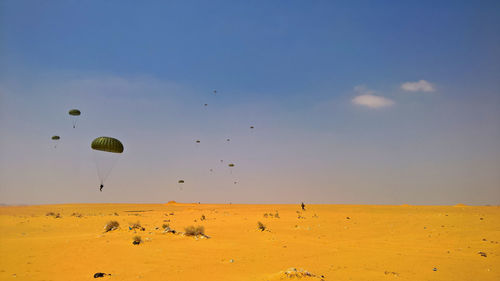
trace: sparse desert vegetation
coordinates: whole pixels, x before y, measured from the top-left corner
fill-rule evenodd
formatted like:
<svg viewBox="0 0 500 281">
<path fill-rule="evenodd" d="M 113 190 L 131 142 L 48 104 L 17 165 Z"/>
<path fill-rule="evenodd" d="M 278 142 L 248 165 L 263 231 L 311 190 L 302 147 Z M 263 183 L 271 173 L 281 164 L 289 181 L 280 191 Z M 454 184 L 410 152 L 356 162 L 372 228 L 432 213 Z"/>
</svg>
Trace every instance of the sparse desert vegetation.
<svg viewBox="0 0 500 281">
<path fill-rule="evenodd" d="M 498 281 L 497 269 L 499 237 L 496 230 L 500 217 L 498 206 L 478 207 L 414 206 L 410 208 L 397 206 L 347 206 L 309 205 L 308 213 L 297 209 L 297 205 L 220 205 L 207 209 L 206 205 L 175 205 L 175 216 L 163 216 L 173 211 L 162 205 L 131 205 L 111 204 L 69 205 L 61 206 L 0 207 L 0 225 L 6 242 L 0 248 L 0 255 L 11 258 L 0 261 L 0 280 L 10 280 L 15 273 L 18 280 L 55 280 L 42 260 L 26 256 L 45 257 L 49 260 L 59 259 L 59 273 L 64 280 L 73 280 L 74 274 L 91 277 L 96 272 L 107 272 L 115 276 L 130 276 L 130 281 L 142 276 L 144 280 L 163 280 L 167 271 L 169 280 L 214 280 L 208 276 L 213 272 L 229 275 L 219 280 L 248 280 L 247 276 L 237 275 L 226 266 L 239 267 L 245 270 L 250 268 L 263 280 L 275 281 L 282 280 L 364 280 L 367 272 L 375 277 L 369 280 L 384 280 L 388 278 L 398 278 L 408 280 L 427 280 L 428 275 L 437 281 L 452 280 L 475 280 Z M 140 221 L 125 215 L 127 210 L 148 210 Z M 409 263 L 395 256 L 404 247 L 413 260 Z M 312 265 L 306 262 L 312 255 L 322 256 Z M 465 237 L 443 243 L 443 237 Z M 266 250 L 266 262 L 263 266 L 261 253 Z M 120 267 L 109 268 L 115 260 L 120 262 Z M 192 252 L 196 259 L 196 271 L 192 271 L 193 261 Z M 137 262 L 140 257 L 149 257 L 145 263 Z M 85 214 L 84 219 L 76 219 L 77 214 Z M 84 265 L 71 268 L 75 261 Z M 380 259 L 399 262 L 380 263 Z M 255 248 L 268 245 L 270 250 Z M 114 215 L 115 211 L 121 215 L 122 220 Z M 58 211 L 63 216 L 55 220 Z M 49 237 L 55 243 L 45 243 Z M 307 219 L 296 219 L 305 214 Z M 191 223 L 195 217 L 200 223 Z M 206 240 L 208 231 L 212 239 Z M 416 247 L 407 248 L 409 242 Z M 28 274 L 38 274 L 33 279 Z M 408 224 L 409 215 L 413 223 Z M 269 218 L 262 218 L 265 212 Z M 365 241 L 368 234 L 371 241 Z M 162 222 L 170 218 L 172 222 Z M 333 250 L 339 255 L 331 255 Z M 179 267 L 179 271 L 169 269 Z M 111 279 L 107 275 L 101 279 Z M 26 263 L 19 263 L 24 258 Z"/>
<path fill-rule="evenodd" d="M 47 215 L 45 216 L 51 216 L 55 218 L 61 218 L 62 216 L 61 217 L 60 213 L 49 212 L 45 214 Z"/>
<path fill-rule="evenodd" d="M 104 232 L 107 232 L 112 231 L 118 229 L 119 225 L 120 224 L 116 221 L 109 221 L 109 223 L 108 221 L 104 227 Z"/>
<path fill-rule="evenodd" d="M 265 225 L 261 222 L 259 222 L 261 221 L 257 222 L 257 226 L 259 230 L 264 231 L 267 229 Z"/>
<path fill-rule="evenodd" d="M 204 226 L 189 226 L 184 229 L 185 232 L 183 233 L 187 236 L 205 236 L 205 231 Z"/>
<path fill-rule="evenodd" d="M 133 242 L 131 242 L 135 245 L 140 245 L 138 244 L 142 243 L 142 239 L 141 236 L 134 236 L 133 238 Z"/>
</svg>

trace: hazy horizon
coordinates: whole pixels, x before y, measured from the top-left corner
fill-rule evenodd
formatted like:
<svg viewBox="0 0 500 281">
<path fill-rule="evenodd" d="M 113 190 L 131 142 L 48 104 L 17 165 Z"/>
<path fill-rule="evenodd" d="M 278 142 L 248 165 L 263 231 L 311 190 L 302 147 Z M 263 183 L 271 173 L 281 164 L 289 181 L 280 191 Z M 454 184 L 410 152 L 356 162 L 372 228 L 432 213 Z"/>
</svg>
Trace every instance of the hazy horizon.
<svg viewBox="0 0 500 281">
<path fill-rule="evenodd" d="M 346 3 L 289 1 L 265 2 L 149 2 L 136 5 L 127 1 L 49 1 L 1 1 L 0 9 L 0 204 L 106 203 L 161 203 L 165 202 L 240 203 L 381 204 L 452 205 L 460 203 L 472 205 L 500 205 L 500 10 L 500 1 L 488 1 L 467 3 L 424 1 L 413 3 L 359 1 Z M 122 141 L 125 149 L 101 191 L 90 144 L 98 136 L 112 136 Z M 82 113 L 74 130 L 67 111 L 77 107 Z M 50 137 L 54 135 L 61 136 L 56 149 Z M 180 191 L 178 179 L 186 180 Z M 236 163 L 232 173 L 227 163 Z"/>
</svg>

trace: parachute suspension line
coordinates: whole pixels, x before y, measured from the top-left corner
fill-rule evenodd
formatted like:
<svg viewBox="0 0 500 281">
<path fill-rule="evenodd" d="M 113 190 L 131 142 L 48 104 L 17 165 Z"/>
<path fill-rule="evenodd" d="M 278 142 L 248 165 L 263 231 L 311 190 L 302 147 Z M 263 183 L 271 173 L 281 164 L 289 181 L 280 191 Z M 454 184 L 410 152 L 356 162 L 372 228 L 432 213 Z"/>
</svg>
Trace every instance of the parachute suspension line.
<svg viewBox="0 0 500 281">
<path fill-rule="evenodd" d="M 102 186 L 109 176 L 111 172 L 115 166 L 120 156 L 118 155 L 111 155 L 114 157 L 111 159 L 111 163 L 102 163 L 102 162 L 96 154 L 100 152 L 95 152 L 93 155 L 94 161 L 96 165 L 96 168 L 100 182 Z M 99 165 L 100 162 L 103 165 Z M 104 167 L 107 166 L 109 167 Z"/>
</svg>

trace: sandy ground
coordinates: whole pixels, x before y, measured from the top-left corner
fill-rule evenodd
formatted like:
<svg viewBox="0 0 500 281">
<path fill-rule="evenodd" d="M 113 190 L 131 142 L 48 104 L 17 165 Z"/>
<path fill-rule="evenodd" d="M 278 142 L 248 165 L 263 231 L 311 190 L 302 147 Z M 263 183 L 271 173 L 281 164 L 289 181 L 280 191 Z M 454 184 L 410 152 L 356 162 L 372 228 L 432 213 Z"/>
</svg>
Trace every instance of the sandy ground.
<svg viewBox="0 0 500 281">
<path fill-rule="evenodd" d="M 203 280 L 280 280 L 301 278 L 308 280 L 500 280 L 500 207 L 438 206 L 368 206 L 346 205 L 308 205 L 303 213 L 298 205 L 220 205 L 198 204 L 74 204 L 10 207 L 0 207 L 0 280 Z M 161 232 L 163 223 L 180 232 L 190 225 L 202 225 L 210 239 Z M 103 228 L 109 220 L 117 220 L 120 225 L 119 229 L 104 233 Z M 145 230 L 130 230 L 128 225 L 139 221 Z M 144 242 L 139 245 L 132 245 L 132 238 L 139 234 Z M 270 230 L 261 231 L 256 227 L 259 220 Z M 92 277 L 97 272 L 112 274 L 99 279 Z M 60 213 L 60 218 L 45 215 L 49 212 Z M 74 212 L 83 216 L 72 216 Z M 279 218 L 273 216 L 278 212 Z"/>
</svg>

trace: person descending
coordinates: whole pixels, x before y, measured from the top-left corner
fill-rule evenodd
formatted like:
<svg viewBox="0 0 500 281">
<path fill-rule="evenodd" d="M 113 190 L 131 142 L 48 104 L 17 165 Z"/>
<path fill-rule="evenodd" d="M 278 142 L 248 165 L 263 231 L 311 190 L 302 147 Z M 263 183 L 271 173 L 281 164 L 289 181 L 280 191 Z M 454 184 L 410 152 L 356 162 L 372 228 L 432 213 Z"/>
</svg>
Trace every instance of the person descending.
<svg viewBox="0 0 500 281">
<path fill-rule="evenodd" d="M 305 210 L 305 205 L 302 201 L 301 206 L 302 210 L 306 211 Z"/>
<path fill-rule="evenodd" d="M 103 184 L 101 184 L 100 187 L 100 192 L 102 192 L 103 186 Z"/>
</svg>

